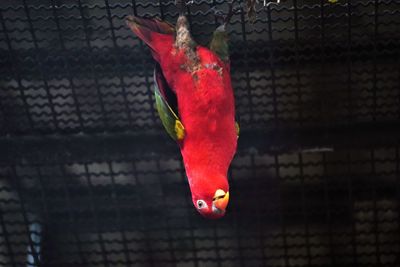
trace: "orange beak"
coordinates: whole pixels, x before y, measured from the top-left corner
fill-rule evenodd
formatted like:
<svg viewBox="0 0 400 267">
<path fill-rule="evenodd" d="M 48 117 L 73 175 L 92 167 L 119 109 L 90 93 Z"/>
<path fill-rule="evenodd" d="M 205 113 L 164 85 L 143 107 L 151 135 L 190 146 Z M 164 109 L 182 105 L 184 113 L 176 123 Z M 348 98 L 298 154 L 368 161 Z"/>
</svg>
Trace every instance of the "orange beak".
<svg viewBox="0 0 400 267">
<path fill-rule="evenodd" d="M 223 190 L 219 189 L 215 192 L 213 199 L 213 205 L 220 210 L 225 211 L 229 201 L 229 192 L 224 192 Z"/>
</svg>

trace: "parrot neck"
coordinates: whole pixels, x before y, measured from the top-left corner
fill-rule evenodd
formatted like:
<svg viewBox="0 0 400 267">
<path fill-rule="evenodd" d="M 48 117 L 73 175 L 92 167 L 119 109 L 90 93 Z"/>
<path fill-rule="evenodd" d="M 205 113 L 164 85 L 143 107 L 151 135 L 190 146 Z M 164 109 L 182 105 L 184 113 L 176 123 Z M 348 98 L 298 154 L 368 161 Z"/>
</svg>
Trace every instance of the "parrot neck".
<svg viewBox="0 0 400 267">
<path fill-rule="evenodd" d="M 205 163 L 193 162 L 193 161 L 186 158 L 184 158 L 184 163 L 186 171 L 188 177 L 207 177 L 211 176 L 226 177 L 227 171 L 220 164 L 211 162 L 212 161 Z"/>
<path fill-rule="evenodd" d="M 190 184 L 201 184 L 203 188 L 206 184 L 210 184 L 210 185 L 214 191 L 218 188 L 227 188 L 227 173 L 229 164 L 231 157 L 227 158 L 226 152 L 221 149 L 217 149 L 214 144 L 208 143 L 204 139 L 202 143 L 194 145 L 188 141 L 181 150 L 187 176 Z"/>
<path fill-rule="evenodd" d="M 214 194 L 217 189 L 221 189 L 225 191 L 229 191 L 229 187 L 227 177 L 227 171 L 223 172 L 220 166 L 213 165 L 203 166 L 196 165 L 194 166 L 189 163 L 185 162 L 185 167 L 186 173 L 190 187 L 193 193 L 197 195 L 199 194 L 199 192 L 206 195 L 210 195 Z"/>
</svg>

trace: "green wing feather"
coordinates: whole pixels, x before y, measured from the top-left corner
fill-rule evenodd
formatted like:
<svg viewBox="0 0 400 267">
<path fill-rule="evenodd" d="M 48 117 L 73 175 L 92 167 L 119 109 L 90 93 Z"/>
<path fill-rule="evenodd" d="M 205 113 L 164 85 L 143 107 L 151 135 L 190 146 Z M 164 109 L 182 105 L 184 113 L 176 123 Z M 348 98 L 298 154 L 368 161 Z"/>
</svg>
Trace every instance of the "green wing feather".
<svg viewBox="0 0 400 267">
<path fill-rule="evenodd" d="M 229 41 L 228 35 L 225 29 L 225 25 L 221 25 L 214 31 L 212 40 L 211 41 L 209 47 L 211 51 L 212 51 L 219 56 L 221 60 L 228 64 L 229 60 L 229 50 L 228 39 Z"/>
<path fill-rule="evenodd" d="M 156 107 L 160 118 L 164 127 L 167 132 L 174 140 L 179 141 L 183 140 L 185 133 L 184 127 L 178 116 L 176 114 L 166 100 L 160 90 L 160 86 L 158 83 L 159 80 L 156 77 L 156 71 L 155 69 L 154 88 L 154 92 L 156 103 Z"/>
<path fill-rule="evenodd" d="M 221 25 L 214 31 L 212 40 L 211 41 L 209 47 L 211 51 L 212 51 L 219 56 L 221 60 L 225 62 L 228 67 L 229 67 L 229 46 L 228 42 L 229 40 L 228 35 L 225 29 L 225 25 Z M 238 120 L 236 120 L 235 123 L 235 127 L 237 136 L 239 137 L 240 132 L 240 128 Z"/>
</svg>

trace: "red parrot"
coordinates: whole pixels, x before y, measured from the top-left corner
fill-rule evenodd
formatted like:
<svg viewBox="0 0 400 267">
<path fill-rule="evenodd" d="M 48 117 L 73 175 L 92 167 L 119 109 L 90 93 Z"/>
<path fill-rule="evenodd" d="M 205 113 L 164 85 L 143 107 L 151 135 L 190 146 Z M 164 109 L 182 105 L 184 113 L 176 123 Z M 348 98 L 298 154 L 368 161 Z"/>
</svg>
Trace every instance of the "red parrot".
<svg viewBox="0 0 400 267">
<path fill-rule="evenodd" d="M 208 48 L 196 44 L 190 33 L 187 19 L 182 13 L 178 19 L 175 27 L 168 23 L 157 19 L 147 19 L 129 16 L 126 21 L 131 30 L 149 47 L 156 64 L 154 73 L 156 106 L 162 122 L 166 130 L 179 144 L 192 196 L 193 204 L 202 215 L 208 218 L 219 218 L 223 216 L 229 200 L 229 186 L 227 178 L 228 169 L 236 150 L 239 127 L 235 121 L 235 110 L 233 90 L 231 85 L 227 38 L 224 25 L 218 27 Z"/>
</svg>

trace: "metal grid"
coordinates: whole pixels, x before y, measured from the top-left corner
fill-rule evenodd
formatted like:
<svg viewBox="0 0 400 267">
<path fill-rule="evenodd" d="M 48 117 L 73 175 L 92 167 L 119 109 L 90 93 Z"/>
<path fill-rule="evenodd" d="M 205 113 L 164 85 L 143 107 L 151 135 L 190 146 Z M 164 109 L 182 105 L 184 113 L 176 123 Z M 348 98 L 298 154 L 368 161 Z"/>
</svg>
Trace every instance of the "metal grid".
<svg viewBox="0 0 400 267">
<path fill-rule="evenodd" d="M 289 1 L 261 8 L 254 24 L 248 23 L 244 12 L 234 16 L 230 30 L 232 61 L 232 79 L 242 131 L 238 152 L 230 171 L 232 199 L 226 217 L 217 221 L 208 221 L 200 217 L 192 206 L 178 149 L 163 131 L 154 109 L 151 89 L 153 64 L 148 49 L 134 37 L 124 25 L 124 17 L 129 14 L 162 18 L 174 23 L 178 15 L 173 1 L 3 1 L 0 5 L 0 175 L 0 266 L 315 266 L 400 266 L 400 153 L 399 140 L 400 92 L 399 49 L 400 1 Z M 206 44 L 217 24 L 210 10 L 211 6 L 226 7 L 224 1 L 196 1 L 188 10 L 193 34 L 200 43 Z"/>
</svg>

